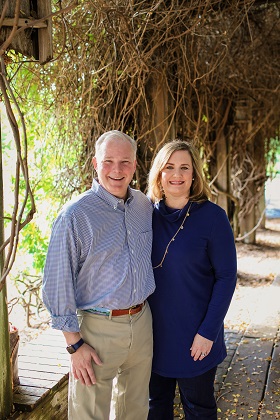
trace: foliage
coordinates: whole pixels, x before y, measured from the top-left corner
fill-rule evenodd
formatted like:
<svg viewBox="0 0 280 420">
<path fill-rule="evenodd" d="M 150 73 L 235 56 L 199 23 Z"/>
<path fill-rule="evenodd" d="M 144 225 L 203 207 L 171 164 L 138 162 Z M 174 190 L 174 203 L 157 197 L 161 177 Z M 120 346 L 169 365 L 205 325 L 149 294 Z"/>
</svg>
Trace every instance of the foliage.
<svg viewBox="0 0 280 420">
<path fill-rule="evenodd" d="M 37 63 L 25 63 L 21 57 L 10 51 L 9 55 L 11 59 L 7 69 L 10 84 L 16 95 L 19 107 L 24 115 L 27 133 L 28 146 L 29 181 L 34 195 L 37 211 L 33 221 L 22 229 L 19 250 L 28 252 L 33 258 L 33 269 L 35 273 L 42 272 L 46 253 L 51 224 L 62 204 L 74 193 L 80 188 L 79 174 L 76 163 L 79 152 L 79 146 L 67 147 L 67 153 L 64 147 L 64 141 L 61 141 L 62 134 L 58 127 L 56 118 L 54 116 L 54 100 L 51 89 L 47 90 L 40 76 L 41 69 Z M 5 145 L 3 149 L 4 157 L 4 164 L 11 169 L 11 165 L 15 152 L 12 139 L 12 134 L 7 129 Z M 6 189 L 14 190 L 15 176 L 11 170 L 10 179 L 6 179 L 7 184 Z M 14 202 L 10 199 L 10 205 L 6 207 L 6 220 L 10 220 Z M 21 175 L 20 182 L 20 200 L 24 200 L 24 183 Z M 30 208 L 30 203 L 28 199 L 25 214 Z"/>
<path fill-rule="evenodd" d="M 277 136 L 274 138 L 269 139 L 269 146 L 267 147 L 266 154 L 267 168 L 267 172 L 268 176 L 272 178 L 278 174 L 280 173 L 280 143 L 279 136 Z"/>
<path fill-rule="evenodd" d="M 202 1 L 141 1 L 132 3 L 128 0 L 117 1 L 82 0 L 77 7 L 66 15 L 54 19 L 54 43 L 60 52 L 59 59 L 45 66 L 40 78 L 45 90 L 52 91 L 57 126 L 62 135 L 63 144 L 69 148 L 79 142 L 80 156 L 76 159 L 81 178 L 79 189 L 90 187 L 92 176 L 91 157 L 94 151 L 94 141 L 104 131 L 114 128 L 126 131 L 138 140 L 138 157 L 139 169 L 137 173 L 138 186 L 144 190 L 146 176 L 155 150 L 168 139 L 176 137 L 191 139 L 202 145 L 205 152 L 205 160 L 211 168 L 217 144 L 225 134 L 230 141 L 232 171 L 234 178 L 232 195 L 238 198 L 247 187 L 246 181 L 238 170 L 242 167 L 245 175 L 247 162 L 250 157 L 250 146 L 257 136 L 268 139 L 273 138 L 279 122 L 279 101 L 278 86 L 279 64 L 279 5 L 252 0 L 218 2 L 214 0 Z M 264 183 L 262 164 L 252 159 L 253 179 L 260 172 L 258 183 Z M 249 212 L 255 201 L 251 201 L 246 211 Z M 158 115 L 161 105 L 164 109 L 162 117 Z M 268 148 L 274 148 L 275 144 L 269 141 Z M 62 6 L 68 2 L 62 1 Z"/>
<path fill-rule="evenodd" d="M 42 277 L 30 274 L 29 270 L 25 271 L 21 271 L 19 270 L 15 278 L 15 284 L 17 291 L 17 296 L 15 297 L 9 302 L 10 312 L 12 311 L 13 307 L 19 303 L 25 312 L 26 318 L 26 323 L 28 327 L 36 327 L 41 324 L 49 321 L 48 316 L 41 297 L 41 291 Z"/>
<path fill-rule="evenodd" d="M 39 247 L 41 256 L 33 264 L 37 271 L 42 265 L 50 224 L 61 204 L 71 196 L 89 187 L 93 176 L 91 161 L 95 139 L 104 131 L 115 128 L 129 132 L 138 142 L 138 167 L 136 177 L 139 186 L 144 190 L 146 178 L 155 150 L 167 140 L 176 137 L 194 140 L 203 152 L 204 166 L 209 178 L 213 176 L 216 146 L 222 137 L 226 136 L 230 152 L 228 157 L 232 178 L 230 194 L 234 202 L 238 202 L 243 217 L 250 211 L 258 199 L 266 178 L 263 161 L 259 157 L 265 148 L 273 157 L 279 144 L 279 138 L 274 136 L 279 124 L 279 101 L 278 86 L 279 64 L 279 6 L 254 0 L 218 2 L 214 0 L 200 1 L 140 1 L 132 3 L 128 0 L 117 1 L 83 0 L 66 14 L 59 14 L 53 18 L 53 32 L 56 57 L 49 63 L 42 66 L 10 51 L 8 65 L 9 81 L 16 94 L 28 128 L 30 179 L 40 217 L 23 230 L 21 246 L 32 250 Z M 259 141 L 260 153 L 252 154 L 256 139 L 267 139 L 265 146 Z M 53 2 L 53 11 L 68 6 L 69 1 Z M 257 185 L 257 193 L 252 194 L 250 189 L 253 182 Z M 42 198 L 46 198 L 47 210 L 41 208 Z"/>
</svg>

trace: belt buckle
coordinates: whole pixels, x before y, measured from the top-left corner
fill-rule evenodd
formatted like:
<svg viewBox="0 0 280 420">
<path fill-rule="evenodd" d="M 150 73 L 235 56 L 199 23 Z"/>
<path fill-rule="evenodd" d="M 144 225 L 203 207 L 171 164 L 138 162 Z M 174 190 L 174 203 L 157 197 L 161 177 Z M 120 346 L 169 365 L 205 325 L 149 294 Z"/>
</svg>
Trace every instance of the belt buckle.
<svg viewBox="0 0 280 420">
<path fill-rule="evenodd" d="M 135 305 L 131 307 L 128 309 L 128 314 L 131 315 L 132 315 L 131 311 L 134 309 L 135 309 L 140 305 Z"/>
<path fill-rule="evenodd" d="M 129 315 L 132 315 L 131 311 L 134 309 L 138 308 L 138 307 L 142 305 L 140 304 L 136 305 L 135 305 L 129 308 L 128 311 Z"/>
</svg>

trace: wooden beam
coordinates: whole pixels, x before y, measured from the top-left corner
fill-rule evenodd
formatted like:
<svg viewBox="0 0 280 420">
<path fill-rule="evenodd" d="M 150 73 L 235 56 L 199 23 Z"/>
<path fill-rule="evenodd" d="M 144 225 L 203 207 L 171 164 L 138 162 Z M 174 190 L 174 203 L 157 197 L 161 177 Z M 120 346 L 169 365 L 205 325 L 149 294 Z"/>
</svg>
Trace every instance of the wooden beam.
<svg viewBox="0 0 280 420">
<path fill-rule="evenodd" d="M 48 26 L 46 22 L 37 22 L 36 24 L 36 19 L 19 18 L 17 23 L 17 27 L 36 28 L 47 28 Z M 13 27 L 15 23 L 14 19 L 12 18 L 5 18 L 3 21 L 2 26 L 5 27 Z"/>
</svg>

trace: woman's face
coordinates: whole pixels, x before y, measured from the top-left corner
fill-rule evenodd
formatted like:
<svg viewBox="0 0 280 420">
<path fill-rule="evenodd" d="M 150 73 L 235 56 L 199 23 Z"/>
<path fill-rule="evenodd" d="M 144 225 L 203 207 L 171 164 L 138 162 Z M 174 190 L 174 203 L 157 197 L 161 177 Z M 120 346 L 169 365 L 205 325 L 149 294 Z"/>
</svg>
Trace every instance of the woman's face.
<svg viewBox="0 0 280 420">
<path fill-rule="evenodd" d="M 192 160 L 191 156 L 189 152 L 185 150 L 180 150 L 172 153 L 168 161 L 164 167 L 161 172 L 161 183 L 164 193 L 166 197 L 175 198 L 181 197 L 188 198 L 190 194 L 190 190 L 192 182 L 193 176 L 193 167 Z"/>
</svg>

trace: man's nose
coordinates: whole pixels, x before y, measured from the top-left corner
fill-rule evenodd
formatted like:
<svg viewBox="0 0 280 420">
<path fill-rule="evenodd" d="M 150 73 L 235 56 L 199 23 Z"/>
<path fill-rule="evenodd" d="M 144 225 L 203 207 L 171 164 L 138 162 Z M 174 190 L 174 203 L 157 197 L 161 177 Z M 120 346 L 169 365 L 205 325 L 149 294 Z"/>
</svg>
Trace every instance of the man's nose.
<svg viewBox="0 0 280 420">
<path fill-rule="evenodd" d="M 119 162 L 114 162 L 113 169 L 115 172 L 121 172 L 121 163 Z"/>
</svg>

